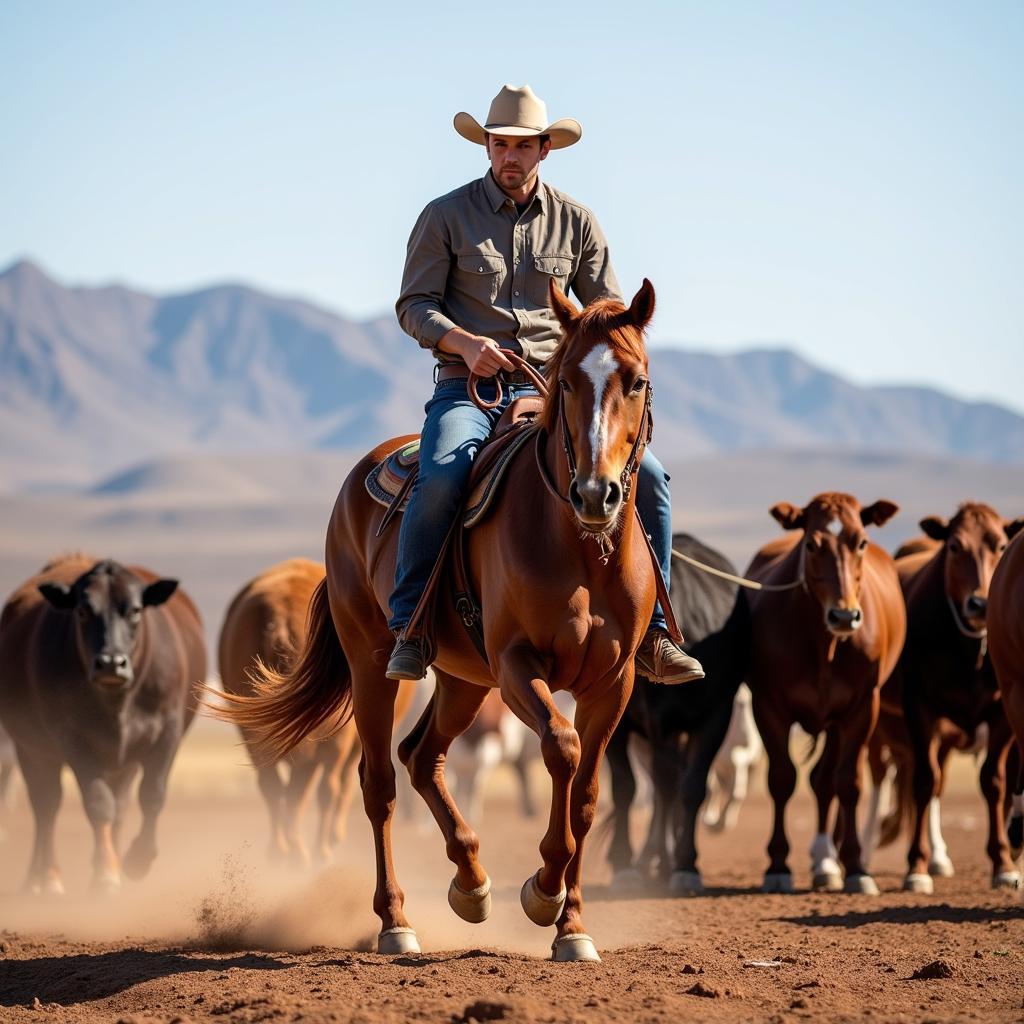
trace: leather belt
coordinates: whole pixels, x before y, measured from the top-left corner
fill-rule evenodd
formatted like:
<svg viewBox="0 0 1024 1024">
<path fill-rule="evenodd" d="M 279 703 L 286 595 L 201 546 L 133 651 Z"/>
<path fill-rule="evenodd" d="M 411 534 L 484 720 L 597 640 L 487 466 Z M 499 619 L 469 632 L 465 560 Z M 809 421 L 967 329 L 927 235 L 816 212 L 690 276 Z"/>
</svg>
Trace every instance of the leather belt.
<svg viewBox="0 0 1024 1024">
<path fill-rule="evenodd" d="M 436 383 L 452 380 L 468 380 L 469 372 L 465 364 L 440 364 L 435 367 L 434 379 Z M 533 386 L 533 382 L 524 371 L 507 372 L 501 370 L 498 375 L 503 381 L 513 385 L 529 385 Z"/>
</svg>

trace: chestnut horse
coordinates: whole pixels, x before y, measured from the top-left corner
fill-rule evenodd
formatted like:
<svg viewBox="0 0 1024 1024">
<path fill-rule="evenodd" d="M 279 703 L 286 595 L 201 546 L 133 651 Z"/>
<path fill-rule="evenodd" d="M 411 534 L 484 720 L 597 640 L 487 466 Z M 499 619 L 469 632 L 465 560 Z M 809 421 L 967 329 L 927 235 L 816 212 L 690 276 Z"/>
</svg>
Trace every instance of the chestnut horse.
<svg viewBox="0 0 1024 1024">
<path fill-rule="evenodd" d="M 301 832 L 301 818 L 315 784 L 320 815 L 314 852 L 319 863 L 328 862 L 342 828 L 355 777 L 354 755 L 359 755 L 354 723 L 334 735 L 322 741 L 309 739 L 294 749 L 283 762 L 267 761 L 259 747 L 258 735 L 244 728 L 241 735 L 256 769 L 258 785 L 270 815 L 271 838 L 268 851 L 271 859 L 286 859 L 298 867 L 307 865 L 310 859 Z M 307 612 L 311 596 L 325 575 L 324 565 L 304 558 L 293 558 L 272 566 L 247 583 L 230 603 L 219 637 L 218 656 L 222 689 L 228 694 L 252 695 L 254 691 L 251 675 L 262 663 L 276 672 L 284 672 L 305 640 Z"/>
<path fill-rule="evenodd" d="M 656 584 L 651 554 L 635 513 L 635 472 L 649 433 L 651 392 L 643 333 L 654 312 L 655 291 L 646 279 L 629 306 L 601 299 L 580 311 L 552 285 L 549 299 L 564 334 L 545 372 L 550 386 L 536 436 L 509 466 L 497 507 L 467 537 L 469 571 L 483 610 L 486 662 L 480 657 L 447 597 L 440 598 L 434 618 L 436 692 L 419 720 L 399 748 L 399 756 L 444 834 L 448 855 L 456 867 L 448 901 L 460 918 L 479 923 L 490 913 L 490 880 L 478 858 L 479 842 L 444 784 L 444 762 L 450 743 L 470 726 L 491 689 L 497 687 L 509 708 L 540 737 L 543 760 L 553 782 L 549 824 L 540 844 L 542 867 L 522 886 L 521 903 L 534 924 L 557 927 L 553 960 L 599 959 L 582 921 L 581 871 L 584 842 L 595 815 L 600 759 L 633 689 L 633 657 L 655 606 Z M 269 748 L 284 753 L 316 729 L 334 727 L 353 713 L 364 752 L 360 767 L 365 809 L 375 838 L 377 879 L 373 905 L 382 925 L 377 948 L 388 954 L 420 949 L 406 915 L 392 855 L 391 824 L 396 796 L 390 746 L 398 684 L 385 678 L 384 667 L 393 639 L 387 628 L 387 604 L 395 578 L 397 530 L 375 536 L 385 510 L 368 496 L 363 482 L 374 465 L 410 439 L 385 442 L 357 464 L 340 489 L 326 540 L 327 579 L 313 597 L 308 641 L 293 671 L 281 677 L 270 672 L 257 698 L 235 701 L 229 717 L 261 732 Z M 551 693 L 568 690 L 577 698 L 575 725 L 558 710 Z"/>
<path fill-rule="evenodd" d="M 767 849 L 771 861 L 762 886 L 765 892 L 793 891 L 783 813 L 797 781 L 788 746 L 791 727 L 796 722 L 813 737 L 825 731 L 825 745 L 810 777 L 818 808 L 818 830 L 811 848 L 813 888 L 877 895 L 877 886 L 864 867 L 855 823 L 864 753 L 878 714 L 880 689 L 896 665 L 905 636 L 905 613 L 893 558 L 867 538 L 865 527 L 885 524 L 898 508 L 884 499 L 862 508 L 851 495 L 823 492 L 802 509 L 783 502 L 771 508 L 771 515 L 791 534 L 761 547 L 745 575 L 767 586 L 750 597 L 753 636 L 749 679 L 755 719 L 769 759 L 768 786 L 774 805 L 774 829 Z M 836 825 L 838 852 L 828 829 L 832 803 L 837 794 L 840 810 Z"/>
<path fill-rule="evenodd" d="M 1018 775 L 1014 786 L 1013 807 L 1008 829 L 1011 856 L 1016 862 L 1024 848 L 1024 530 L 1009 545 L 996 567 L 991 581 L 987 619 L 991 660 L 996 673 L 1006 715 L 1014 732 L 1018 749 Z"/>
</svg>

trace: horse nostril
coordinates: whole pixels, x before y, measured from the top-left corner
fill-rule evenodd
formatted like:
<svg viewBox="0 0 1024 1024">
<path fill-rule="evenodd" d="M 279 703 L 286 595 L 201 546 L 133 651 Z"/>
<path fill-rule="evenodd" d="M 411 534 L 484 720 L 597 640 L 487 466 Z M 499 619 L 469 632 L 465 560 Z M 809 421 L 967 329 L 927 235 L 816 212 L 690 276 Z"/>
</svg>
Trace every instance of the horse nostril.
<svg viewBox="0 0 1024 1024">
<path fill-rule="evenodd" d="M 608 510 L 617 507 L 621 500 L 621 487 L 616 481 L 609 481 L 606 491 L 605 506 Z"/>
</svg>

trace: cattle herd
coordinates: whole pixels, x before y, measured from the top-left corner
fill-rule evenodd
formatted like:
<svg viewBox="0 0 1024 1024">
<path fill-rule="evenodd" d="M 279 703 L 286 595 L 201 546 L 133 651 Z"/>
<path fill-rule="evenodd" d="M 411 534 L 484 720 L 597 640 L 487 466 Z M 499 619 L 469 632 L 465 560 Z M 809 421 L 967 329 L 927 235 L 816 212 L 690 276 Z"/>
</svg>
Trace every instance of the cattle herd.
<svg viewBox="0 0 1024 1024">
<path fill-rule="evenodd" d="M 850 495 L 824 492 L 802 508 L 781 502 L 770 510 L 785 533 L 761 547 L 743 574 L 754 586 L 740 585 L 730 561 L 689 535 L 676 535 L 671 594 L 674 610 L 707 677 L 684 687 L 663 687 L 640 678 L 606 753 L 611 787 L 608 856 L 616 887 L 661 880 L 674 896 L 703 891 L 697 848 L 699 813 L 713 788 L 703 823 L 718 830 L 732 825 L 762 742 L 774 815 L 763 890 L 786 893 L 794 889 L 784 812 L 796 785 L 790 732 L 798 724 L 820 750 L 810 776 L 818 822 L 810 853 L 814 889 L 877 894 L 868 860 L 878 844 L 908 836 L 905 890 L 931 893 L 933 876 L 953 871 L 940 833 L 939 804 L 949 755 L 953 750 L 978 749 L 994 888 L 1019 887 L 1024 828 L 1024 590 L 1024 519 L 1005 520 L 986 504 L 964 503 L 948 521 L 933 515 L 921 521 L 923 536 L 890 555 L 868 537 L 898 511 L 888 500 L 862 506 Z M 74 774 L 94 836 L 92 885 L 102 893 L 146 874 L 157 854 L 157 823 L 177 749 L 199 706 L 207 662 L 199 613 L 181 586 L 144 568 L 75 554 L 52 560 L 8 597 L 0 618 L 0 800 L 16 755 L 36 825 L 26 884 L 33 893 L 62 893 L 54 839 L 64 765 Z M 243 735 L 269 815 L 269 854 L 298 864 L 329 859 L 356 787 L 360 745 L 351 720 L 324 738 L 306 740 L 279 763 L 260 750 L 259 736 Z M 268 569 L 239 590 L 226 612 L 218 645 L 219 674 L 225 692 L 246 695 L 258 665 L 280 672 L 304 641 L 308 603 L 325 571 L 318 563 L 294 558 Z M 527 768 L 540 747 L 494 694 L 448 761 L 458 777 L 457 798 L 471 817 L 479 803 L 480 770 L 506 759 L 520 773 L 523 813 L 533 814 Z M 646 840 L 639 852 L 632 849 L 628 819 L 641 764 L 650 778 L 653 806 Z M 123 850 L 121 824 L 137 778 L 142 828 Z M 311 853 L 303 837 L 302 812 L 315 791 L 320 816 Z M 891 779 L 892 809 L 882 818 L 880 796 Z"/>
</svg>

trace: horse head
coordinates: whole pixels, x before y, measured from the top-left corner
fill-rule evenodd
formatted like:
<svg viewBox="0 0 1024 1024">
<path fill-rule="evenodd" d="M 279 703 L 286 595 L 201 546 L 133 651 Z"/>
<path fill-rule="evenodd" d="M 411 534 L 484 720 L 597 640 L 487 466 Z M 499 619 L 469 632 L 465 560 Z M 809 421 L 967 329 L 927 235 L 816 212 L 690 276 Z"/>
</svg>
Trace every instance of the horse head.
<svg viewBox="0 0 1024 1024">
<path fill-rule="evenodd" d="M 864 527 L 885 524 L 898 510 L 898 506 L 884 499 L 862 508 L 854 497 L 847 494 L 832 492 L 817 495 L 803 509 L 784 502 L 775 505 L 771 510 L 772 515 L 786 530 L 803 530 L 801 557 L 803 586 L 822 606 L 825 625 L 829 632 L 840 638 L 850 636 L 863 625 L 863 616 L 860 604 L 860 593 L 864 556 L 870 544 Z"/>
<path fill-rule="evenodd" d="M 582 530 L 593 534 L 613 533 L 628 502 L 633 477 L 650 436 L 652 394 L 643 332 L 654 314 L 655 296 L 652 285 L 646 278 L 628 308 L 613 299 L 596 300 L 581 311 L 551 282 L 550 304 L 563 329 L 563 339 L 550 361 L 547 377 L 553 386 L 540 421 L 550 435 L 561 434 L 569 465 L 568 499 Z"/>
<path fill-rule="evenodd" d="M 955 615 L 966 625 L 975 630 L 984 628 L 987 609 L 989 585 L 998 560 L 1012 537 L 1024 526 L 1024 519 L 1004 521 L 994 509 L 983 503 L 968 502 L 961 505 L 952 519 L 948 521 L 938 516 L 930 516 L 920 520 L 920 527 L 927 536 L 942 543 L 944 584 L 947 597 Z"/>
</svg>

